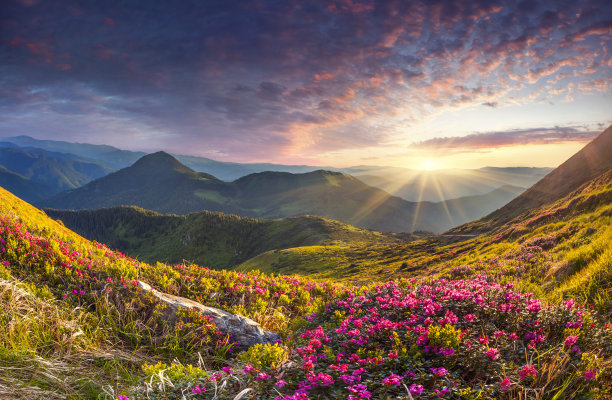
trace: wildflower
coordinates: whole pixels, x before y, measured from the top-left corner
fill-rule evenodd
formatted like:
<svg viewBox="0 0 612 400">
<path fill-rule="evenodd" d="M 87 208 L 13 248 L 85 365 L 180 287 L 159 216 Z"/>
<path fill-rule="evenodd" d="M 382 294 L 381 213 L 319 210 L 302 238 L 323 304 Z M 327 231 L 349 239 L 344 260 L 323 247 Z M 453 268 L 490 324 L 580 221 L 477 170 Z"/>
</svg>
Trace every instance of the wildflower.
<svg viewBox="0 0 612 400">
<path fill-rule="evenodd" d="M 500 357 L 499 350 L 496 348 L 490 348 L 490 349 L 486 351 L 486 356 L 492 359 L 492 360 L 496 360 Z"/>
<path fill-rule="evenodd" d="M 246 364 L 244 368 L 243 367 L 243 372 L 248 373 L 255 372 L 255 368 L 253 368 L 250 364 Z"/>
<path fill-rule="evenodd" d="M 383 379 L 382 384 L 385 385 L 389 386 L 392 385 L 400 385 L 402 379 L 400 376 L 393 373 L 392 372 L 389 376 Z"/>
<path fill-rule="evenodd" d="M 198 394 L 202 393 L 206 391 L 206 388 L 204 387 L 200 387 L 200 386 L 196 384 L 196 386 L 192 389 L 192 393 L 197 394 Z"/>
<path fill-rule="evenodd" d="M 221 369 L 228 374 L 232 373 L 231 372 L 231 368 L 230 366 L 226 366 Z"/>
<path fill-rule="evenodd" d="M 260 372 L 256 377 L 257 380 L 269 381 L 268 380 L 272 377 L 264 372 Z"/>
<path fill-rule="evenodd" d="M 506 391 L 511 387 L 511 383 L 509 378 L 507 377 L 506 377 L 500 382 L 500 386 L 501 390 Z"/>
<path fill-rule="evenodd" d="M 596 379 L 598 370 L 595 368 L 593 368 L 593 369 L 585 371 L 584 374 L 585 379 L 589 380 L 593 380 Z"/>
<path fill-rule="evenodd" d="M 130 398 L 124 395 L 118 395 L 117 400 L 131 400 Z"/>
<path fill-rule="evenodd" d="M 275 384 L 275 386 L 281 387 L 281 388 L 287 385 L 287 382 L 281 379 L 282 380 L 277 381 Z"/>
<path fill-rule="evenodd" d="M 534 378 L 537 374 L 537 372 L 536 368 L 530 365 L 524 365 L 520 372 L 520 373 L 521 381 L 529 376 L 533 376 Z"/>
<path fill-rule="evenodd" d="M 578 339 L 578 337 L 573 335 L 572 335 L 565 338 L 565 346 L 572 346 Z"/>
<path fill-rule="evenodd" d="M 414 384 L 410 386 L 409 391 L 411 395 L 418 395 L 422 394 L 423 390 L 423 386 L 422 385 Z"/>
<path fill-rule="evenodd" d="M 435 376 L 444 376 L 448 374 L 448 370 L 446 368 L 442 367 L 438 368 L 430 368 L 430 369 Z"/>
</svg>

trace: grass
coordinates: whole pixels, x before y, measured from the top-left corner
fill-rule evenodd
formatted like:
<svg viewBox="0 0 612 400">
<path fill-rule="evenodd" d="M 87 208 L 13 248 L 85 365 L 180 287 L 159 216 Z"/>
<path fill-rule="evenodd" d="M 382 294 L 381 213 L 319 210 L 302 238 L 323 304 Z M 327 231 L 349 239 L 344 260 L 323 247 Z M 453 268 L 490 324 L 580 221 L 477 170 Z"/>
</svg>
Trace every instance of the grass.
<svg viewBox="0 0 612 400">
<path fill-rule="evenodd" d="M 607 197 L 612 188 L 605 183 L 584 188 L 570 197 L 476 237 L 442 236 L 406 243 L 387 242 L 350 246 L 341 239 L 360 232 L 348 227 L 336 243 L 269 251 L 242 268 L 268 267 L 270 272 L 298 271 L 317 279 L 253 272 L 209 270 L 194 264 L 147 264 L 83 239 L 46 215 L 0 189 L 0 325 L 0 398 L 114 398 L 121 393 L 136 398 L 208 398 L 194 390 L 218 391 L 218 399 L 234 399 L 240 392 L 249 398 L 273 399 L 279 392 L 289 397 L 306 384 L 318 382 L 311 392 L 311 399 L 326 399 L 330 392 L 341 398 L 365 391 L 338 370 L 348 368 L 362 377 L 358 381 L 382 399 L 406 397 L 403 387 L 387 383 L 400 379 L 414 398 L 421 391 L 430 399 L 446 387 L 455 398 L 509 399 L 602 398 L 610 394 L 612 334 L 604 319 L 610 317 L 612 210 Z M 236 358 L 226 338 L 217 334 L 214 327 L 196 315 L 184 315 L 174 327 L 160 318 L 160 304 L 132 284 L 139 278 L 162 291 L 250 317 L 285 338 L 281 348 L 267 348 Z M 253 372 L 244 360 L 266 360 Z M 524 367 L 538 369 L 534 376 L 523 376 Z M 274 235 L 281 235 L 288 230 L 276 223 Z M 588 306 L 582 308 L 564 300 L 571 298 Z M 402 336 L 397 341 L 389 338 L 399 329 Z M 444 368 L 447 372 L 439 376 L 431 369 Z M 541 302 L 523 291 L 534 291 Z M 296 225 L 302 230 L 309 218 Z M 512 388 L 504 389 L 506 377 Z M 580 346 L 576 351 L 567 340 Z M 274 384 L 283 379 L 285 387 Z"/>
</svg>

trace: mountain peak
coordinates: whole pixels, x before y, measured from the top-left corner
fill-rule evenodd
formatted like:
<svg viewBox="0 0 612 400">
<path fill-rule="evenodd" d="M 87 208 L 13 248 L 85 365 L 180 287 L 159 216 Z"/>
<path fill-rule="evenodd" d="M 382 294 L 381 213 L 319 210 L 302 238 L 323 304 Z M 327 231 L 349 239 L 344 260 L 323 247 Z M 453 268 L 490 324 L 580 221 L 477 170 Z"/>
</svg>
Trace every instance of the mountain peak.
<svg viewBox="0 0 612 400">
<path fill-rule="evenodd" d="M 181 163 L 173 156 L 163 151 L 148 154 L 140 158 L 133 164 L 131 168 L 144 168 L 149 169 L 153 172 L 163 170 L 172 170 L 184 172 L 194 172 L 194 171 Z"/>
</svg>

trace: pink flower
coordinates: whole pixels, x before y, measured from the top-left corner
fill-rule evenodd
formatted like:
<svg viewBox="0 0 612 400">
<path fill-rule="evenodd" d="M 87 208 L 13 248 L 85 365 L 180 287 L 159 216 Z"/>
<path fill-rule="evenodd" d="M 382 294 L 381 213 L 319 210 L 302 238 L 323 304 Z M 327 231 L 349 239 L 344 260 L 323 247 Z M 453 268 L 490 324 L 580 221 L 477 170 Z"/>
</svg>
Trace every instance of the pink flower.
<svg viewBox="0 0 612 400">
<path fill-rule="evenodd" d="M 487 356 L 493 360 L 497 360 L 500 356 L 499 354 L 499 350 L 496 348 L 490 348 L 490 349 L 486 351 L 486 356 Z"/>
<path fill-rule="evenodd" d="M 565 338 L 565 346 L 572 346 L 578 339 L 578 337 L 573 335 Z"/>
<path fill-rule="evenodd" d="M 423 390 L 423 386 L 422 385 L 414 384 L 410 386 L 409 391 L 411 395 L 418 395 L 422 394 Z"/>
<path fill-rule="evenodd" d="M 400 376 L 393 373 L 392 372 L 389 376 L 383 379 L 382 384 L 385 385 L 389 386 L 392 385 L 400 385 L 402 379 Z"/>
<path fill-rule="evenodd" d="M 253 368 L 250 364 L 246 364 L 244 368 L 243 367 L 243 372 L 248 373 L 255 372 L 255 368 Z"/>
<path fill-rule="evenodd" d="M 268 380 L 272 377 L 270 376 L 264 372 L 262 372 L 258 374 L 257 375 L 256 379 L 259 380 L 267 381 Z"/>
<path fill-rule="evenodd" d="M 202 393 L 206 391 L 206 389 L 205 387 L 201 387 L 198 385 L 197 385 L 192 389 L 192 393 L 197 394 L 198 394 Z"/>
<path fill-rule="evenodd" d="M 275 386 L 281 387 L 281 388 L 285 386 L 287 383 L 287 382 L 283 380 L 280 380 L 275 383 Z"/>
<path fill-rule="evenodd" d="M 522 380 L 526 378 L 526 377 L 531 376 L 535 377 L 537 374 L 537 369 L 534 367 L 530 365 L 524 365 L 520 372 L 521 381 Z"/>
<path fill-rule="evenodd" d="M 435 376 L 444 376 L 448 374 L 448 370 L 446 368 L 442 367 L 438 368 L 430 368 L 430 369 Z"/>
<path fill-rule="evenodd" d="M 596 379 L 598 370 L 595 368 L 593 368 L 593 369 L 585 371 L 584 374 L 585 379 L 589 380 L 593 380 Z"/>
<path fill-rule="evenodd" d="M 500 386 L 501 390 L 505 391 L 509 389 L 511 386 L 511 382 L 509 378 L 507 377 L 506 377 L 500 382 Z"/>
<path fill-rule="evenodd" d="M 226 366 L 222 368 L 223 371 L 229 374 L 231 373 L 231 368 L 230 366 Z"/>
</svg>

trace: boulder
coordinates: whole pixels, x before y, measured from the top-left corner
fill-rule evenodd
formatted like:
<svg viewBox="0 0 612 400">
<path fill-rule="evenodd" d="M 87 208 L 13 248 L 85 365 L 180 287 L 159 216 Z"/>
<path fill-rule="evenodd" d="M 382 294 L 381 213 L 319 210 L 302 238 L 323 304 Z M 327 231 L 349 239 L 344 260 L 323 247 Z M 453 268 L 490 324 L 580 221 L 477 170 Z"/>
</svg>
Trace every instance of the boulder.
<svg viewBox="0 0 612 400">
<path fill-rule="evenodd" d="M 223 334 L 231 334 L 232 340 L 239 342 L 239 347 L 247 348 L 255 344 L 262 343 L 273 343 L 281 338 L 278 334 L 265 330 L 256 322 L 246 317 L 237 314 L 233 314 L 216 308 L 207 306 L 189 299 L 164 293 L 156 290 L 146 283 L 138 280 L 137 286 L 141 289 L 151 293 L 158 301 L 163 303 L 167 306 L 165 310 L 164 318 L 172 323 L 176 322 L 177 316 L 177 311 L 181 308 L 195 309 L 203 315 L 210 317 L 212 321 L 216 326 L 219 332 Z"/>
</svg>

